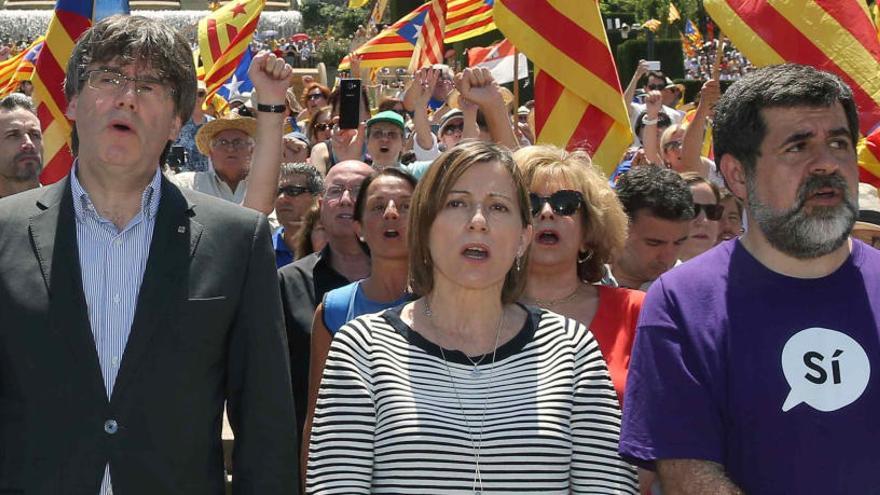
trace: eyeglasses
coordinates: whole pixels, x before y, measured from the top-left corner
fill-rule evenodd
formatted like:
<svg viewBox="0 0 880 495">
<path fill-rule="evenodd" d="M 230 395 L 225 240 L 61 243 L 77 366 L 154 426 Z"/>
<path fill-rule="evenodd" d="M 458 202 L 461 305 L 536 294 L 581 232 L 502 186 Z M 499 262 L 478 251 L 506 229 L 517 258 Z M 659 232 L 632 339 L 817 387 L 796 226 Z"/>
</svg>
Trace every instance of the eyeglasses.
<svg viewBox="0 0 880 495">
<path fill-rule="evenodd" d="M 309 188 L 302 186 L 284 186 L 278 188 L 278 197 L 282 194 L 291 197 L 296 197 L 305 193 L 310 193 Z"/>
<path fill-rule="evenodd" d="M 307 95 L 307 100 L 317 100 L 323 98 L 325 98 L 324 97 L 323 93 L 315 93 Z"/>
<path fill-rule="evenodd" d="M 453 134 L 457 132 L 459 133 L 463 132 L 463 124 L 451 124 L 444 127 L 442 134 L 449 135 Z"/>
<path fill-rule="evenodd" d="M 657 83 L 655 84 L 649 84 L 648 83 L 647 88 L 651 90 L 660 90 L 665 89 L 666 85 L 667 84 L 661 83 Z"/>
<path fill-rule="evenodd" d="M 354 186 L 349 186 L 333 185 L 329 187 L 325 190 L 325 199 L 338 199 L 342 197 L 345 191 L 349 192 L 351 197 L 355 199 L 358 195 L 360 190 L 360 184 Z"/>
<path fill-rule="evenodd" d="M 675 150 L 679 149 L 682 147 L 683 143 L 682 141 L 670 141 L 663 145 L 663 149 L 664 151 Z"/>
<path fill-rule="evenodd" d="M 245 149 L 253 146 L 253 141 L 248 139 L 239 139 L 237 138 L 231 141 L 224 138 L 220 138 L 212 141 L 212 147 L 223 148 L 231 148 L 235 150 Z"/>
<path fill-rule="evenodd" d="M 86 72 L 85 77 L 89 87 L 95 90 L 117 93 L 125 88 L 129 82 L 133 83 L 135 88 L 135 92 L 138 97 L 159 101 L 174 93 L 174 90 L 170 88 L 162 81 L 156 78 L 132 78 L 115 71 L 104 69 L 96 69 Z"/>
<path fill-rule="evenodd" d="M 706 215 L 707 219 L 712 221 L 716 221 L 720 220 L 723 214 L 724 209 L 723 205 L 717 204 L 708 204 L 694 203 L 694 217 L 699 217 L 701 209 Z"/>
<path fill-rule="evenodd" d="M 387 138 L 388 139 L 393 140 L 401 138 L 402 134 L 398 131 L 394 130 L 384 131 L 380 129 L 375 129 L 370 131 L 369 136 L 370 138 L 381 139 Z"/>
<path fill-rule="evenodd" d="M 580 192 L 572 190 L 560 190 L 547 197 L 541 196 L 534 193 L 529 194 L 532 216 L 536 216 L 542 211 L 544 203 L 549 203 L 553 212 L 556 214 L 564 216 L 571 216 L 584 204 L 584 200 L 583 196 Z"/>
</svg>

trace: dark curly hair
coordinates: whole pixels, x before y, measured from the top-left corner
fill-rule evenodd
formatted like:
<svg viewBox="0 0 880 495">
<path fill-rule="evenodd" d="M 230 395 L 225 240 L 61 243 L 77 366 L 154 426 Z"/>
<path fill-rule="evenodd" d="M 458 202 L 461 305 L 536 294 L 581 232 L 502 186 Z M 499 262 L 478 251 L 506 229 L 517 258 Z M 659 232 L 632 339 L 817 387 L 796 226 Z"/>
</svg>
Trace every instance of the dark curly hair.
<svg viewBox="0 0 880 495">
<path fill-rule="evenodd" d="M 653 216 L 666 220 L 677 221 L 691 220 L 694 215 L 692 194 L 686 181 L 678 174 L 670 169 L 654 166 L 638 166 L 620 177 L 615 190 L 631 223 L 635 218 L 635 214 L 646 208 Z"/>
<path fill-rule="evenodd" d="M 809 66 L 793 64 L 783 64 L 764 67 L 747 75 L 730 86 L 716 105 L 713 126 L 714 154 L 718 164 L 725 154 L 729 154 L 741 162 L 747 175 L 752 175 L 768 128 L 760 111 L 767 108 L 814 107 L 829 107 L 839 102 L 845 113 L 852 142 L 857 143 L 859 135 L 858 116 L 852 90 L 836 75 Z"/>
</svg>

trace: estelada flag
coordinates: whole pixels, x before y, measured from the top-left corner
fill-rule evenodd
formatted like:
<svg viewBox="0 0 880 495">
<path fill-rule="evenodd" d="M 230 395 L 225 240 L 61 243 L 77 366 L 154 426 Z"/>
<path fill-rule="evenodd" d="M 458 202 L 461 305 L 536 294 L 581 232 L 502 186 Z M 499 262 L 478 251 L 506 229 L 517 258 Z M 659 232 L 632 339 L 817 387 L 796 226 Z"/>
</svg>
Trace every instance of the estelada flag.
<svg viewBox="0 0 880 495">
<path fill-rule="evenodd" d="M 444 39 L 447 4 L 446 0 L 431 0 L 418 35 L 417 39 L 409 65 L 409 71 L 412 75 L 419 69 L 444 62 Z"/>
<path fill-rule="evenodd" d="M 861 133 L 870 136 L 880 125 L 880 42 L 866 4 L 858 0 L 706 0 L 704 5 L 714 20 L 743 54 L 757 67 L 788 62 L 810 65 L 837 75 L 852 88 L 859 111 Z M 860 172 L 874 183 L 880 180 L 880 169 L 864 165 Z"/>
<path fill-rule="evenodd" d="M 43 42 L 45 36 L 40 36 L 35 40 L 26 48 L 14 56 L 4 61 L 0 62 L 0 97 L 5 96 L 17 90 L 21 81 L 31 79 L 33 72 L 35 63 Z"/>
<path fill-rule="evenodd" d="M 234 73 L 244 53 L 249 48 L 266 0 L 236 0 L 228 3 L 199 21 L 198 33 L 200 56 L 205 69 L 204 79 L 209 96 L 216 92 Z"/>
<path fill-rule="evenodd" d="M 408 67 L 421 29 L 432 2 L 427 2 L 413 10 L 358 48 L 354 53 L 361 56 L 361 68 L 398 67 Z M 471 38 L 496 29 L 492 6 L 495 0 L 447 0 L 444 42 L 447 44 Z M 348 55 L 339 64 L 339 70 L 346 70 L 350 68 Z"/>
<path fill-rule="evenodd" d="M 32 81 L 34 85 L 34 98 L 43 133 L 43 147 L 44 167 L 39 180 L 43 184 L 54 183 L 67 175 L 72 164 L 70 145 L 72 124 L 65 115 L 67 104 L 63 89 L 63 85 L 69 60 L 76 40 L 96 21 L 113 14 L 129 14 L 128 0 L 97 0 L 86 2 L 79 0 L 58 0 L 45 37 L 45 41 L 36 62 Z"/>
<path fill-rule="evenodd" d="M 527 60 L 524 54 L 516 52 L 515 48 L 509 40 L 505 39 L 498 43 L 487 47 L 472 47 L 468 49 L 468 66 L 473 67 L 484 67 L 490 70 L 494 80 L 500 84 L 514 82 L 514 65 L 515 55 L 519 59 L 517 79 L 523 79 L 528 78 L 528 71 Z"/>
<path fill-rule="evenodd" d="M 535 85 L 535 123 L 538 142 L 553 144 L 568 149 L 583 149 L 590 153 L 595 165 L 610 175 L 633 140 L 632 132 L 614 60 L 610 51 L 597 0 L 496 0 L 494 14 L 496 24 L 509 40 L 532 60 L 536 68 Z"/>
</svg>

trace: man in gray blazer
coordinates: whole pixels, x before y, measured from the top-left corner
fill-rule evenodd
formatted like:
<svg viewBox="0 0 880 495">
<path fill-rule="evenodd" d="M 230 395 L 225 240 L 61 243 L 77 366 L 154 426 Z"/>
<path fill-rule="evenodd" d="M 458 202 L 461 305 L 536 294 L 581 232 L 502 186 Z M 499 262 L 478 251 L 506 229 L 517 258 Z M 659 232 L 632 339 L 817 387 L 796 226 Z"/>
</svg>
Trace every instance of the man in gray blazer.
<svg viewBox="0 0 880 495">
<path fill-rule="evenodd" d="M 192 191 L 181 191 L 162 176 L 159 164 L 194 106 L 196 83 L 191 51 L 186 40 L 164 24 L 141 17 L 113 16 L 95 25 L 78 40 L 68 67 L 65 91 L 69 103 L 67 114 L 75 123 L 72 149 L 77 158 L 68 177 L 55 184 L 0 200 L 0 493 L 55 494 L 222 494 L 224 485 L 221 427 L 224 402 L 236 437 L 233 465 L 235 494 L 298 493 L 297 443 L 281 305 L 268 223 L 260 214 Z"/>
</svg>

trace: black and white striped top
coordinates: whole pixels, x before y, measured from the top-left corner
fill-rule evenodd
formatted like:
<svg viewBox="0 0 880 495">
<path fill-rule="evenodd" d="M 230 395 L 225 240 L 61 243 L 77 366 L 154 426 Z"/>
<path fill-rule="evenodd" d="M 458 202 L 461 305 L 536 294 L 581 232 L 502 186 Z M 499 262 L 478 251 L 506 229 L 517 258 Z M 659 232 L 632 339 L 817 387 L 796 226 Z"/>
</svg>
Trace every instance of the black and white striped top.
<svg viewBox="0 0 880 495">
<path fill-rule="evenodd" d="M 479 375 L 472 374 L 473 365 L 458 351 L 444 350 L 466 415 L 465 419 L 439 349 L 400 320 L 401 306 L 378 314 L 363 316 L 345 325 L 335 336 L 326 363 L 316 408 L 309 450 L 307 493 L 319 494 L 414 493 L 447 494 L 473 492 L 475 467 L 474 448 L 479 442 L 480 423 L 483 419 L 480 461 L 484 493 L 529 493 L 552 494 L 585 493 L 637 493 L 635 470 L 618 457 L 620 417 L 618 401 L 597 342 L 583 324 L 545 310 L 527 307 L 528 319 L 517 336 L 497 349 L 496 363 L 491 365 L 491 355 L 479 366 Z"/>
</svg>

